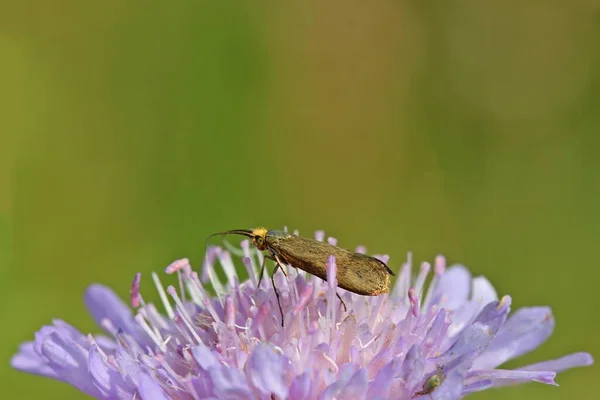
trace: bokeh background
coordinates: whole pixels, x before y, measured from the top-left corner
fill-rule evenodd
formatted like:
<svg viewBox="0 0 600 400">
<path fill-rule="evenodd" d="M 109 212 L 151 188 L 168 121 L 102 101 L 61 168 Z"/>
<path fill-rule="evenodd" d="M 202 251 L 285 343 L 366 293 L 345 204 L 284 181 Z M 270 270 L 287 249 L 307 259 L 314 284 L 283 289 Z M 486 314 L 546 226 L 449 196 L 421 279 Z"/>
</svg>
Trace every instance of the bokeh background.
<svg viewBox="0 0 600 400">
<path fill-rule="evenodd" d="M 551 304 L 558 322 L 554 335 L 540 350 L 508 365 L 512 367 L 584 350 L 600 355 L 598 307 L 600 216 L 600 4 L 594 0 L 509 2 L 503 0 L 425 1 L 304 1 L 276 2 L 187 0 L 167 1 L 33 1 L 1 2 L 0 19 L 0 309 L 1 313 L 0 378 L 5 398 L 83 399 L 82 395 L 67 385 L 11 371 L 8 361 L 20 342 L 32 338 L 34 331 L 58 316 L 87 331 L 97 332 L 80 299 L 87 284 L 101 281 L 126 297 L 133 273 L 161 270 L 173 259 L 186 256 L 199 265 L 206 235 L 218 230 L 259 226 L 297 228 L 306 235 L 323 228 L 350 249 L 362 243 L 372 252 L 391 254 L 391 265 L 397 269 L 410 249 L 416 261 L 432 260 L 439 252 L 489 278 L 501 294 L 512 294 L 515 307 Z M 558 388 L 535 384 L 477 394 L 473 399 L 597 399 L 599 368 L 594 367 L 561 373 Z"/>
</svg>

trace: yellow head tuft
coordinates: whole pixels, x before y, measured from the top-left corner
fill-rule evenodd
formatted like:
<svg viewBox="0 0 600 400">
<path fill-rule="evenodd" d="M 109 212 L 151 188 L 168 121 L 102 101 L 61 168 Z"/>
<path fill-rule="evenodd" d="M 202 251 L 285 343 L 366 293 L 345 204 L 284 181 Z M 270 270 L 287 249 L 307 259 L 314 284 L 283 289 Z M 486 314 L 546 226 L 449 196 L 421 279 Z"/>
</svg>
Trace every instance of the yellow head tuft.
<svg viewBox="0 0 600 400">
<path fill-rule="evenodd" d="M 263 238 L 263 239 L 265 238 L 268 231 L 266 228 L 262 227 L 257 227 L 257 228 L 252 230 L 252 235 L 255 236 L 259 236 Z"/>
<path fill-rule="evenodd" d="M 252 240 L 253 244 L 257 247 L 258 250 L 266 250 L 266 243 L 267 229 L 263 227 L 259 227 L 257 228 L 252 230 Z"/>
</svg>

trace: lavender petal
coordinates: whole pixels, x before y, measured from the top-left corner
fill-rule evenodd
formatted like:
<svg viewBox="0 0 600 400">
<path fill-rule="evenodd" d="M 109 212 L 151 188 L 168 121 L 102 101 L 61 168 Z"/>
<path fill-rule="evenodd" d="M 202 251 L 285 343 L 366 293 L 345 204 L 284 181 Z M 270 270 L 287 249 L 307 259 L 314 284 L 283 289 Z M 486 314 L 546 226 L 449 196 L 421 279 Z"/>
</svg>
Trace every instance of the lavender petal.
<svg viewBox="0 0 600 400">
<path fill-rule="evenodd" d="M 260 392 L 267 395 L 273 394 L 281 400 L 286 399 L 288 390 L 283 379 L 283 372 L 285 364 L 285 360 L 283 356 L 277 353 L 270 345 L 264 344 L 259 344 L 254 350 L 246 363 L 246 373 L 253 386 Z"/>
<path fill-rule="evenodd" d="M 579 352 L 581 353 L 575 353 L 553 360 L 546 361 L 530 365 L 520 368 L 521 370 L 528 371 L 541 371 L 545 370 L 557 372 L 558 373 L 568 369 L 580 367 L 589 366 L 594 363 L 593 357 L 588 353 Z"/>
<path fill-rule="evenodd" d="M 404 381 L 405 385 L 409 390 L 416 386 L 423 376 L 425 361 L 423 355 L 421 354 L 419 346 L 415 344 L 410 348 L 400 369 L 400 378 Z"/>
<path fill-rule="evenodd" d="M 103 320 L 108 320 L 114 325 L 117 330 L 122 330 L 128 333 L 132 334 L 138 331 L 138 326 L 134 320 L 131 312 L 125 303 L 110 289 L 102 285 L 94 284 L 88 287 L 85 293 L 84 298 L 88 310 L 96 322 L 98 326 L 103 327 Z"/>
<path fill-rule="evenodd" d="M 473 278 L 472 284 L 472 293 L 471 297 L 473 301 L 482 304 L 487 304 L 493 301 L 498 300 L 498 296 L 496 291 L 492 285 L 485 277 L 480 276 Z"/>
<path fill-rule="evenodd" d="M 554 325 L 554 319 L 549 308 L 545 307 L 534 307 L 530 308 L 523 308 L 516 311 L 499 330 L 497 334 L 481 357 L 475 361 L 473 369 L 490 369 L 502 364 L 507 361 L 529 352 L 533 350 L 546 341 L 553 331 Z"/>
<path fill-rule="evenodd" d="M 34 346 L 34 342 L 26 342 L 20 345 L 19 352 L 11 358 L 11 366 L 16 369 L 21 371 L 30 373 L 55 379 L 58 379 L 58 375 L 55 370 L 48 365 L 46 360 L 35 351 Z"/>
<path fill-rule="evenodd" d="M 456 341 L 446 352 L 436 359 L 436 363 L 445 364 L 453 359 L 472 352 L 479 353 L 489 344 L 493 337 L 493 332 L 490 326 L 477 322 L 463 330 L 458 336 Z"/>
<path fill-rule="evenodd" d="M 306 372 L 296 377 L 290 386 L 288 394 L 288 400 L 308 400 L 313 398 L 310 375 L 308 372 Z"/>
<path fill-rule="evenodd" d="M 477 392 L 485 390 L 493 387 L 493 381 L 490 379 L 483 379 L 463 386 L 462 394 L 463 396 L 468 394 Z"/>
<path fill-rule="evenodd" d="M 369 378 L 366 369 L 359 369 L 350 379 L 349 381 L 336 397 L 340 399 L 350 399 L 350 398 L 358 400 L 366 399 Z"/>
<path fill-rule="evenodd" d="M 387 364 L 377 372 L 375 378 L 371 384 L 367 396 L 369 398 L 374 398 L 381 397 L 385 398 L 388 396 L 390 388 L 390 383 L 393 379 L 396 366 L 398 365 L 398 361 L 394 359 Z"/>
<path fill-rule="evenodd" d="M 498 301 L 491 302 L 486 305 L 475 319 L 473 323 L 482 323 L 488 325 L 491 331 L 495 334 L 505 321 L 508 315 L 512 301 L 511 296 L 504 296 Z"/>
<path fill-rule="evenodd" d="M 122 375 L 113 367 L 108 364 L 101 353 L 99 351 L 96 345 L 94 345 L 90 348 L 88 364 L 89 362 L 89 371 L 93 383 L 100 392 L 107 398 L 114 398 L 121 399 L 133 397 L 134 387 L 124 382 Z"/>
<path fill-rule="evenodd" d="M 142 400 L 170 400 L 163 390 L 160 384 L 151 376 L 147 373 L 141 373 L 139 376 L 138 393 Z"/>
<path fill-rule="evenodd" d="M 208 371 L 213 383 L 215 396 L 220 399 L 237 400 L 244 400 L 252 397 L 251 391 L 249 389 L 244 375 L 239 370 L 230 368 L 224 365 L 220 365 L 210 368 Z"/>
<path fill-rule="evenodd" d="M 208 370 L 213 367 L 219 364 L 218 360 L 214 353 L 209 348 L 202 344 L 199 344 L 192 349 L 192 354 L 194 359 L 199 366 L 204 370 Z"/>
<path fill-rule="evenodd" d="M 433 299 L 434 304 L 438 303 L 443 307 L 452 310 L 456 309 L 461 305 L 466 302 L 469 297 L 471 288 L 471 276 L 468 270 L 463 265 L 454 265 L 446 270 L 446 271 L 440 278 Z"/>
<path fill-rule="evenodd" d="M 454 370 L 447 375 L 441 385 L 435 389 L 433 391 L 430 395 L 433 400 L 453 400 L 458 399 L 462 396 L 464 373 L 459 370 Z"/>
<path fill-rule="evenodd" d="M 80 390 L 92 396 L 100 397 L 101 393 L 94 385 L 88 372 L 87 359 L 87 351 L 81 348 L 75 343 L 68 339 L 63 338 L 57 332 L 52 332 L 43 339 L 41 351 L 43 356 L 47 358 L 50 366 L 58 373 L 59 379 L 69 383 Z"/>
<path fill-rule="evenodd" d="M 529 382 L 538 382 L 557 386 L 554 380 L 556 373 L 552 371 L 535 371 L 513 370 L 504 370 L 496 369 L 494 370 L 474 370 L 469 372 L 468 377 L 471 380 L 479 380 L 481 379 L 492 380 L 494 388 L 495 387 L 514 385 Z"/>
</svg>

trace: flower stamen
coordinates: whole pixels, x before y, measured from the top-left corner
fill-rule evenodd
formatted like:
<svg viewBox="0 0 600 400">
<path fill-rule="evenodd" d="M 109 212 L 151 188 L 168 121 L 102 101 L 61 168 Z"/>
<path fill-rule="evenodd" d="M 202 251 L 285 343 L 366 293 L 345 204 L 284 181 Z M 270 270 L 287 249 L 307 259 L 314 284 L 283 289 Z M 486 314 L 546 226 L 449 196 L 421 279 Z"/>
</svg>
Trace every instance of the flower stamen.
<svg viewBox="0 0 600 400">
<path fill-rule="evenodd" d="M 157 274 L 153 272 L 152 277 L 164 307 L 167 314 L 170 319 L 173 319 L 175 316 L 173 309 L 169 302 L 166 294 L 163 287 Z"/>
</svg>

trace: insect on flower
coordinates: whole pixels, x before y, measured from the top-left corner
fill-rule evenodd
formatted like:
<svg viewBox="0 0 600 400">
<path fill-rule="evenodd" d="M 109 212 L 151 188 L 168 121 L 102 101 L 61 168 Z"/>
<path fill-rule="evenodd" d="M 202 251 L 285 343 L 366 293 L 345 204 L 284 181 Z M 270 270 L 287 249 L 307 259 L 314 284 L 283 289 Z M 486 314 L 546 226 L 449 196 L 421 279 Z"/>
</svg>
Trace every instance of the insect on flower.
<svg viewBox="0 0 600 400">
<path fill-rule="evenodd" d="M 280 269 L 285 276 L 284 264 L 300 269 L 327 281 L 327 261 L 330 256 L 335 256 L 337 267 L 337 283 L 339 287 L 360 295 L 375 296 L 389 292 L 393 271 L 382 261 L 376 258 L 342 248 L 326 243 L 277 230 L 268 230 L 262 227 L 250 230 L 240 229 L 216 233 L 209 236 L 207 240 L 214 236 L 234 234 L 248 237 L 256 248 L 261 251 L 267 251 L 260 270 L 259 286 L 264 275 L 266 258 L 274 261 L 276 265 L 271 277 L 283 323 L 283 311 L 281 306 L 279 294 L 275 286 L 274 275 Z M 340 296 L 336 293 L 341 302 L 346 310 L 346 306 Z"/>
<path fill-rule="evenodd" d="M 432 392 L 444 382 L 443 367 L 438 364 L 436 372 L 429 377 L 422 386 L 422 390 L 415 393 L 413 397 L 416 397 L 429 394 Z"/>
<path fill-rule="evenodd" d="M 583 351 L 513 369 L 499 368 L 504 364 L 536 349 L 550 337 L 556 325 L 550 307 L 524 307 L 511 312 L 512 299 L 508 294 L 499 298 L 492 284 L 484 276 L 473 276 L 465 266 L 458 264 L 447 266 L 444 256 L 436 257 L 434 264 L 422 263 L 415 276 L 410 255 L 389 295 L 376 297 L 343 293 L 349 316 L 336 312 L 337 269 L 335 256 L 327 257 L 326 282 L 299 273 L 280 288 L 284 301 L 282 306 L 289 325 L 282 328 L 278 318 L 269 318 L 275 299 L 274 287 L 257 287 L 259 267 L 263 261 L 260 251 L 249 251 L 249 240 L 243 242 L 244 258 L 240 259 L 248 269 L 249 279 L 239 279 L 230 252 L 215 247 L 209 251 L 215 257 L 199 271 L 193 269 L 188 259 L 182 258 L 168 265 L 164 270 L 167 275 L 178 275 L 180 292 L 173 285 L 163 286 L 157 273 L 151 275 L 165 313 L 142 297 L 141 275 L 136 274 L 131 285 L 130 299 L 133 310 L 107 286 L 91 284 L 84 295 L 86 307 L 105 335 L 87 334 L 59 318 L 40 329 L 31 340 L 21 344 L 11 360 L 12 368 L 67 383 L 95 399 L 245 399 L 254 400 L 275 399 L 300 400 L 321 398 L 399 400 L 441 399 L 458 400 L 470 394 L 495 388 L 532 382 L 554 385 L 557 372 L 593 364 L 593 357 Z M 211 296 L 201 281 L 205 274 L 217 295 Z M 224 283 L 212 270 L 221 267 L 227 279 Z M 426 290 L 423 285 L 432 272 L 430 283 Z"/>
</svg>

